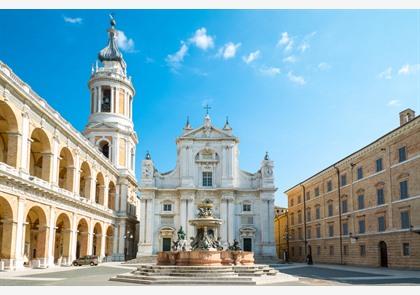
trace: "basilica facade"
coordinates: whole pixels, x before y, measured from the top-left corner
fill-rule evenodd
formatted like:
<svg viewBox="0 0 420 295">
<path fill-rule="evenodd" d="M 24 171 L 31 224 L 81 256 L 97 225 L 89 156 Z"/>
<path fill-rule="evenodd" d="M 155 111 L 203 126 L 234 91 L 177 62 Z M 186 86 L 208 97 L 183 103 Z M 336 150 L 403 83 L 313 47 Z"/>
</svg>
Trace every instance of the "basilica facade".
<svg viewBox="0 0 420 295">
<path fill-rule="evenodd" d="M 152 255 L 160 251 L 166 251 L 171 249 L 172 242 L 177 239 L 177 232 L 181 226 L 189 239 L 196 235 L 194 227 L 188 222 L 197 216 L 199 205 L 204 202 L 212 202 L 214 216 L 223 220 L 216 233 L 224 247 L 233 244 L 234 240 L 238 241 L 243 250 L 254 252 L 256 256 L 275 256 L 274 231 L 273 227 L 274 209 L 274 194 L 276 190 L 274 184 L 273 163 L 266 154 L 257 173 L 250 173 L 239 169 L 239 139 L 233 135 L 232 130 L 228 122 L 221 128 L 217 128 L 212 123 L 208 113 L 204 119 L 203 125 L 193 129 L 188 121 L 182 133 L 176 140 L 177 158 L 175 170 L 160 174 L 148 152 L 142 163 L 142 175 L 140 187 L 141 194 L 140 209 L 140 233 L 138 249 L 138 256 Z"/>
<path fill-rule="evenodd" d="M 117 33 L 115 21 L 111 19 L 111 25 L 108 31 L 108 44 L 98 54 L 99 64 L 92 71 L 89 83 L 91 110 L 84 133 L 78 131 L 12 71 L 8 65 L 0 62 L 0 267 L 11 270 L 26 267 L 50 267 L 56 265 L 69 265 L 77 257 L 88 255 L 97 255 L 101 261 L 110 260 L 118 261 L 135 257 L 137 252 L 138 228 L 138 211 L 137 182 L 135 176 L 135 150 L 138 139 L 133 127 L 132 116 L 132 107 L 135 91 L 130 78 L 127 74 L 125 62 L 116 44 Z"/>
</svg>

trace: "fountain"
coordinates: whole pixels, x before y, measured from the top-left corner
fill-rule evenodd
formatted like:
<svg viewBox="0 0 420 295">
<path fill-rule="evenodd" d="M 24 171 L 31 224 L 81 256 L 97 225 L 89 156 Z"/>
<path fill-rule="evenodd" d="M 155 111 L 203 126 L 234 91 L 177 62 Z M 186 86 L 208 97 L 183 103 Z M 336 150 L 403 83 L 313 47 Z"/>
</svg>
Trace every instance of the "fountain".
<svg viewBox="0 0 420 295">
<path fill-rule="evenodd" d="M 137 270 L 127 274 L 118 275 L 109 280 L 144 284 L 215 284 L 227 284 L 252 285 L 291 281 L 298 280 L 295 277 L 281 273 L 267 265 L 260 265 L 254 264 L 253 252 L 242 251 L 238 241 L 234 240 L 233 244 L 224 249 L 220 242 L 219 227 L 223 220 L 213 217 L 213 203 L 205 202 L 198 206 L 198 217 L 188 222 L 196 228 L 196 235 L 188 240 L 181 226 L 177 233 L 177 240 L 173 242 L 172 251 L 162 251 L 157 253 L 156 264 L 139 264 Z"/>
<path fill-rule="evenodd" d="M 196 236 L 190 238 L 191 242 L 187 241 L 181 226 L 178 232 L 178 240 L 173 242 L 172 251 L 159 252 L 157 258 L 157 265 L 174 265 L 207 266 L 236 265 L 254 265 L 253 252 L 241 251 L 238 241 L 234 240 L 233 245 L 224 250 L 221 244 L 218 234 L 219 226 L 223 221 L 213 216 L 213 204 L 209 202 L 205 202 L 198 207 L 199 212 L 197 218 L 188 222 L 196 228 Z"/>
</svg>

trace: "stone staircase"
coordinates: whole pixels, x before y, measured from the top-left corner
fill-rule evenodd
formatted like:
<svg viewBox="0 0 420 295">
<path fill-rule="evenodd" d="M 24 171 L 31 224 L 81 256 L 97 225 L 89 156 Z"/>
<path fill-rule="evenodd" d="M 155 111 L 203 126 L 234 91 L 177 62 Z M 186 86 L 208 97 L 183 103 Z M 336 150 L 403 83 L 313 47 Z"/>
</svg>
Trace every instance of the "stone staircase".
<svg viewBox="0 0 420 295">
<path fill-rule="evenodd" d="M 237 266 L 160 266 L 153 264 L 141 264 L 136 270 L 130 273 L 121 274 L 111 278 L 110 281 L 115 281 L 140 284 L 146 284 L 151 285 L 155 284 L 164 285 L 255 285 L 279 282 L 293 281 L 297 280 L 295 277 L 281 273 L 267 265 Z"/>
</svg>

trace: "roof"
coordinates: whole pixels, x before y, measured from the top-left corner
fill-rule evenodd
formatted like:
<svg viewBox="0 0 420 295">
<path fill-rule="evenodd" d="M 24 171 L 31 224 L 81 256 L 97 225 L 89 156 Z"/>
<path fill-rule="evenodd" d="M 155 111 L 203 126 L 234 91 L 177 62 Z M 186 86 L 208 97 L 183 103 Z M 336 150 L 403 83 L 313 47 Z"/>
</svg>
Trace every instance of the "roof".
<svg viewBox="0 0 420 295">
<path fill-rule="evenodd" d="M 122 54 L 119 50 L 117 43 L 117 37 L 118 31 L 114 28 L 116 23 L 114 19 L 111 19 L 111 27 L 108 31 L 108 33 L 109 37 L 107 46 L 100 51 L 98 55 L 98 57 L 101 62 L 106 61 L 114 61 L 123 62 L 123 58 Z"/>
</svg>

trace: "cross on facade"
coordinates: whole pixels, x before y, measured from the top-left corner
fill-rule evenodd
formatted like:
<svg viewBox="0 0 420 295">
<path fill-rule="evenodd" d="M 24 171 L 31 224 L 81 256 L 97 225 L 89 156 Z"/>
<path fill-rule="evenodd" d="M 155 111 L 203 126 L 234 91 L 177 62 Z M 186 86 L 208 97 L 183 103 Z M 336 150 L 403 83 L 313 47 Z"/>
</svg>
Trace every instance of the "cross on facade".
<svg viewBox="0 0 420 295">
<path fill-rule="evenodd" d="M 211 108 L 208 104 L 203 108 L 206 109 L 206 113 L 208 116 L 209 112 L 209 108 L 210 110 Z"/>
</svg>

